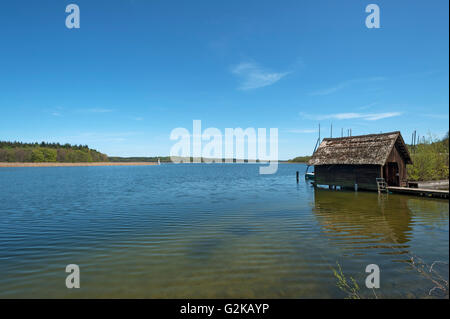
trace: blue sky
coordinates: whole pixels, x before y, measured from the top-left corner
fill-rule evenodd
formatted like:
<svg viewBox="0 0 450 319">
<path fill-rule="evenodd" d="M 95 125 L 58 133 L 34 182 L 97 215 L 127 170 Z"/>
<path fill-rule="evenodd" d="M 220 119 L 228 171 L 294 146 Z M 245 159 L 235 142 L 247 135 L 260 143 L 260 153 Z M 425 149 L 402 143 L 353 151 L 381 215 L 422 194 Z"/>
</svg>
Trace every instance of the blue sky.
<svg viewBox="0 0 450 319">
<path fill-rule="evenodd" d="M 421 136 L 430 133 L 440 137 L 449 130 L 449 38 L 448 1 L 439 0 L 425 1 L 298 1 L 233 0 L 201 1 L 143 1 L 63 1 L 18 1 L 1 3 L 0 15 L 0 140 L 43 141 L 86 144 L 109 155 L 128 156 L 145 156 L 168 155 L 173 142 L 168 137 L 175 127 L 192 128 L 192 120 L 202 120 L 203 128 L 216 127 L 223 131 L 228 127 L 279 128 L 279 158 L 286 159 L 311 153 L 317 138 L 317 125 L 321 124 L 323 136 L 329 136 L 331 122 L 335 136 L 351 128 L 354 135 L 400 130 L 408 143 L 415 129 Z M 381 11 L 381 29 L 367 29 L 365 7 L 372 2 L 378 4 Z M 81 29 L 67 29 L 65 7 L 71 3 L 78 4 L 81 12 Z"/>
</svg>

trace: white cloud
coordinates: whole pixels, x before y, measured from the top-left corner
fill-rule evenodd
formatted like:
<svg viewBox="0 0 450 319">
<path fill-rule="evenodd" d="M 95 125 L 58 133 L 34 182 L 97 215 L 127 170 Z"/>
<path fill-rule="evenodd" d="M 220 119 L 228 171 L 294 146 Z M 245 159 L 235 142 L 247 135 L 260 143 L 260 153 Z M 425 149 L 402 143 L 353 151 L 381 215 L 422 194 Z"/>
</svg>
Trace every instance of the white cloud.
<svg viewBox="0 0 450 319">
<path fill-rule="evenodd" d="M 340 113 L 324 115 L 312 115 L 303 113 L 299 113 L 303 118 L 317 120 L 324 120 L 328 119 L 337 120 L 341 120 L 360 119 L 370 121 L 374 121 L 387 118 L 399 116 L 403 113 L 399 112 L 395 112 L 375 113 L 355 113 L 352 112 L 348 113 Z"/>
<path fill-rule="evenodd" d="M 51 115 L 57 117 L 68 115 L 76 113 L 80 114 L 87 113 L 99 113 L 97 114 L 114 112 L 114 110 L 113 109 L 103 108 L 73 108 L 61 107 L 57 107 L 46 111 L 47 112 Z"/>
<path fill-rule="evenodd" d="M 399 116 L 403 113 L 400 112 L 389 112 L 385 113 L 367 114 L 363 118 L 370 121 L 374 121 L 386 118 L 394 117 Z"/>
<path fill-rule="evenodd" d="M 254 63 L 247 62 L 245 63 L 241 63 L 232 69 L 232 73 L 240 78 L 240 84 L 239 89 L 243 90 L 247 90 L 259 88 L 271 85 L 277 82 L 285 76 L 291 72 L 270 72 L 262 68 L 258 65 Z"/>
<path fill-rule="evenodd" d="M 344 82 L 340 83 L 335 86 L 328 88 L 315 91 L 310 94 L 314 96 L 321 95 L 328 95 L 340 90 L 344 88 L 349 85 L 349 82 Z"/>
<path fill-rule="evenodd" d="M 310 94 L 310 95 L 317 96 L 329 95 L 345 88 L 355 84 L 367 82 L 380 81 L 385 80 L 385 78 L 383 77 L 371 77 L 367 78 L 357 79 L 345 81 L 337 84 L 331 87 L 315 91 L 311 93 Z"/>
</svg>

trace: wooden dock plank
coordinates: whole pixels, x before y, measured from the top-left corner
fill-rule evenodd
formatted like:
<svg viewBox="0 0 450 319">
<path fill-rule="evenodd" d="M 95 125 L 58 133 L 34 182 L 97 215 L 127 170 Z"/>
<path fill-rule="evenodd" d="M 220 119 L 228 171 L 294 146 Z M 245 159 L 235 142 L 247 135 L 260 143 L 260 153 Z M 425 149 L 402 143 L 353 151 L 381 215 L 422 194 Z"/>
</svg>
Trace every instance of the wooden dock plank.
<svg viewBox="0 0 450 319">
<path fill-rule="evenodd" d="M 400 187 L 388 186 L 388 190 L 393 193 L 399 193 L 415 195 L 422 196 L 436 197 L 445 198 L 449 198 L 449 191 L 447 190 L 423 189 L 425 188 L 414 188 Z"/>
</svg>

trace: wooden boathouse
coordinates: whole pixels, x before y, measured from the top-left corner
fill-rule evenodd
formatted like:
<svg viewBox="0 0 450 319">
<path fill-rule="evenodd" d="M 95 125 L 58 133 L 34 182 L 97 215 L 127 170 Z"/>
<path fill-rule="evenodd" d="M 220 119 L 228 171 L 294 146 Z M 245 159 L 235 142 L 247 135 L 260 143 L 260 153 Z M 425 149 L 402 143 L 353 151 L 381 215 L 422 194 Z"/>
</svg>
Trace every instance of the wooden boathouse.
<svg viewBox="0 0 450 319">
<path fill-rule="evenodd" d="M 399 131 L 387 133 L 345 137 L 339 138 L 324 138 L 308 163 L 310 165 L 314 165 L 315 185 L 327 185 L 331 188 L 339 187 L 344 189 L 349 188 L 353 189 L 378 190 L 377 178 L 383 178 L 388 186 L 397 186 L 402 187 L 407 186 L 407 179 L 406 164 L 413 164 L 409 152 L 400 132 Z"/>
</svg>

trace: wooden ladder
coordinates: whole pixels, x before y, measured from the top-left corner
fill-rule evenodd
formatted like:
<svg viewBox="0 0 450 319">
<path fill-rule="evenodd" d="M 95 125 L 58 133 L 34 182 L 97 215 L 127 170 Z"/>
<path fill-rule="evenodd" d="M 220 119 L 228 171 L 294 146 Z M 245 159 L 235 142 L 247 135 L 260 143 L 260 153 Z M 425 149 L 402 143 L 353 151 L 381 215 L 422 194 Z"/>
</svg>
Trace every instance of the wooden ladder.
<svg viewBox="0 0 450 319">
<path fill-rule="evenodd" d="M 376 178 L 377 186 L 378 189 L 378 193 L 380 193 L 384 191 L 384 192 L 388 193 L 387 184 L 388 183 L 386 183 L 384 178 Z"/>
</svg>

